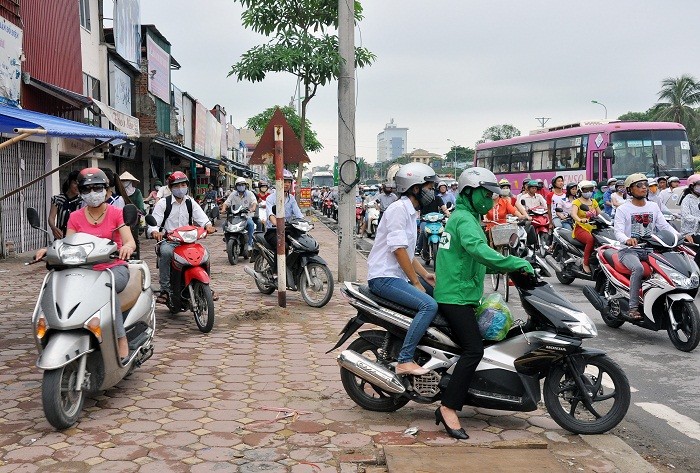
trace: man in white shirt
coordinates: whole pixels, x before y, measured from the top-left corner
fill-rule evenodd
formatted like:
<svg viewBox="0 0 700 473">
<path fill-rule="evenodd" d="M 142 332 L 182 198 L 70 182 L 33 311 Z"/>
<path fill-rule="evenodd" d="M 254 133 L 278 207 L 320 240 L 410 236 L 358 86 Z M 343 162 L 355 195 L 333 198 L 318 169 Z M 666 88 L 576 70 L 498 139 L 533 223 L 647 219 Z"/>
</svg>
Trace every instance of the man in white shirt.
<svg viewBox="0 0 700 473">
<path fill-rule="evenodd" d="M 191 224 L 202 226 L 210 233 L 216 232 L 206 214 L 197 202 L 188 195 L 188 178 L 184 173 L 177 171 L 169 175 L 167 183 L 173 196 L 161 199 L 156 203 L 152 215 L 159 226 L 149 226 L 147 230 L 148 234 L 157 241 L 162 241 L 165 232 L 170 232 L 179 227 Z M 166 241 L 161 244 L 160 248 L 159 271 L 161 290 L 157 303 L 167 303 L 170 296 L 170 268 L 175 246 L 178 245 Z M 166 215 L 168 201 L 171 201 L 170 212 Z M 189 208 L 193 209 L 190 214 Z"/>
<path fill-rule="evenodd" d="M 252 218 L 257 207 L 257 199 L 254 193 L 247 189 L 247 181 L 242 177 L 238 177 L 235 182 L 235 190 L 230 194 L 222 205 L 221 210 L 222 215 L 226 215 L 227 209 L 237 209 L 242 206 L 248 209 L 247 223 L 246 227 L 248 232 L 248 239 L 244 254 L 249 254 L 252 248 L 253 240 L 253 234 L 255 230 L 255 224 Z"/>
</svg>

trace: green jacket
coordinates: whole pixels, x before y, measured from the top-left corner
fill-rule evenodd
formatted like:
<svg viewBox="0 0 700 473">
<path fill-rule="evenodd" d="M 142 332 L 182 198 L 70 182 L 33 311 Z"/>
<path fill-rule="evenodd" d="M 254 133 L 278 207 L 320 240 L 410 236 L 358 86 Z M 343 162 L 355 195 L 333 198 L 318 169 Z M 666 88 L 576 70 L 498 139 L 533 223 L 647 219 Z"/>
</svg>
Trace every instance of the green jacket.
<svg viewBox="0 0 700 473">
<path fill-rule="evenodd" d="M 463 305 L 478 305 L 483 295 L 484 279 L 487 267 L 497 272 L 511 272 L 524 269 L 532 273 L 532 266 L 524 259 L 513 256 L 503 256 L 488 245 L 486 236 L 480 225 L 479 215 L 472 207 L 465 195 L 458 195 L 455 211 L 451 214 L 440 242 L 436 265 L 436 284 L 433 297 L 440 303 Z"/>
</svg>

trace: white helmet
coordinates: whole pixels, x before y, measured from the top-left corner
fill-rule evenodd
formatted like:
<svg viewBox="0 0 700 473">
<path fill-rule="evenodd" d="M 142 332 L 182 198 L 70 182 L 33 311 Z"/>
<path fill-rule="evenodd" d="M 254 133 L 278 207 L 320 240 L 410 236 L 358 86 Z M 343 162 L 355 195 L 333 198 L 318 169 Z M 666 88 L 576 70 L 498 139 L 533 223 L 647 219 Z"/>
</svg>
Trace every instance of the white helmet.
<svg viewBox="0 0 700 473">
<path fill-rule="evenodd" d="M 437 185 L 438 190 L 441 186 L 443 186 L 447 187 L 447 185 L 445 181 L 440 181 Z"/>
<path fill-rule="evenodd" d="M 290 170 L 284 169 L 283 172 L 283 180 L 294 180 L 294 177 Z M 324 186 L 327 187 L 329 186 Z"/>
<path fill-rule="evenodd" d="M 595 182 L 588 180 L 583 180 L 578 183 L 578 188 L 579 190 L 583 190 L 585 188 L 591 188 L 591 189 L 595 188 Z"/>
<path fill-rule="evenodd" d="M 247 185 L 247 182 L 245 178 L 243 177 L 237 177 L 235 181 L 235 185 L 243 184 Z"/>
<path fill-rule="evenodd" d="M 396 189 L 399 194 L 403 194 L 409 190 L 412 186 L 419 184 L 423 184 L 427 182 L 438 182 L 438 179 L 434 170 L 426 164 L 414 162 L 415 163 L 409 163 L 401 166 L 394 177 L 394 180 L 396 184 Z"/>
<path fill-rule="evenodd" d="M 500 193 L 500 188 L 496 177 L 490 170 L 480 167 L 472 167 L 463 171 L 460 176 L 458 182 L 458 193 L 461 193 L 463 189 L 467 187 L 476 188 L 482 187 L 493 193 L 498 194 Z"/>
</svg>

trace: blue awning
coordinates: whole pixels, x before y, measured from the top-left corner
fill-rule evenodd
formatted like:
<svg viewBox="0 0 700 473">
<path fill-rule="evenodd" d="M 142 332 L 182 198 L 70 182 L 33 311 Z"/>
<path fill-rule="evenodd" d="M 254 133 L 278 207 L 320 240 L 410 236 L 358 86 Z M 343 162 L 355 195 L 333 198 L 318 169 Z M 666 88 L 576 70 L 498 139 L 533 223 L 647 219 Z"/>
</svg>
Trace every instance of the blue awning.
<svg viewBox="0 0 700 473">
<path fill-rule="evenodd" d="M 43 129 L 48 136 L 71 138 L 90 138 L 103 139 L 126 138 L 126 134 L 116 131 L 87 125 L 77 122 L 50 115 L 44 114 L 38 112 L 6 106 L 0 106 L 0 133 L 9 133 L 14 134 L 16 129 Z"/>
</svg>

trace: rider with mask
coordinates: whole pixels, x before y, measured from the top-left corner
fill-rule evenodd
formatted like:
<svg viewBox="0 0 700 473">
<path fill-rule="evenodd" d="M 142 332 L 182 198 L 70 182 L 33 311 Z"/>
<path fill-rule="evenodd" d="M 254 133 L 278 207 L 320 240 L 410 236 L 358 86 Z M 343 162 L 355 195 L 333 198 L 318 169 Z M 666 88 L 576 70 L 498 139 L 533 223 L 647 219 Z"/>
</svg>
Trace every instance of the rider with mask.
<svg viewBox="0 0 700 473">
<path fill-rule="evenodd" d="M 631 271 L 630 284 L 629 318 L 633 320 L 641 320 L 642 316 L 638 308 L 639 302 L 639 291 L 641 287 L 643 272 L 643 267 L 640 261 L 648 259 L 648 249 L 636 247 L 639 238 L 650 235 L 659 230 L 667 230 L 675 234 L 675 230 L 665 219 L 657 204 L 646 199 L 648 188 L 648 179 L 644 174 L 636 173 L 627 177 L 624 182 L 628 195 L 632 197 L 617 208 L 614 220 L 614 227 L 617 240 L 629 246 L 619 251 L 619 261 Z"/>
<path fill-rule="evenodd" d="M 680 199 L 681 231 L 682 236 L 688 241 L 696 244 L 700 243 L 700 174 L 694 174 L 687 178 L 687 187 L 684 191 Z M 695 262 L 700 265 L 700 251 L 696 251 Z"/>
<path fill-rule="evenodd" d="M 269 186 L 266 180 L 262 179 L 258 183 L 258 191 L 256 194 L 256 198 L 258 202 L 258 206 L 256 210 L 256 225 L 260 224 L 260 225 L 264 231 L 265 226 L 266 214 L 266 198 L 270 196 Z M 318 189 L 316 191 L 318 194 Z"/>
<path fill-rule="evenodd" d="M 496 223 L 507 223 L 507 216 L 524 217 L 512 203 L 510 190 L 511 188 L 510 182 L 506 179 L 502 179 L 497 183 L 500 189 L 497 197 L 495 196 L 493 208 L 485 215 L 487 234 Z"/>
<path fill-rule="evenodd" d="M 445 204 L 442 198 L 437 195 L 435 195 L 433 200 L 427 205 L 420 209 L 421 216 L 425 216 L 429 213 L 438 212 L 442 212 L 445 217 L 449 217 L 450 213 Z M 427 236 L 425 233 L 426 222 L 421 220 L 420 225 L 420 231 L 415 254 L 419 256 L 426 247 Z"/>
<path fill-rule="evenodd" d="M 394 192 L 394 183 L 388 180 L 383 187 L 383 192 L 378 196 L 377 201 L 379 204 L 379 208 L 380 212 L 379 217 L 380 221 L 382 217 L 387 208 L 393 203 L 398 200 L 398 196 Z"/>
<path fill-rule="evenodd" d="M 486 269 L 503 273 L 519 271 L 533 272 L 531 265 L 523 259 L 513 256 L 504 256 L 488 246 L 485 235 L 480 228 L 480 219 L 494 206 L 493 194 L 500 191 L 495 175 L 487 169 L 475 167 L 465 170 L 460 174 L 456 207 L 447 224 L 441 240 L 436 263 L 436 285 L 434 293 L 441 314 L 448 320 L 454 339 L 462 350 L 444 393 L 441 406 L 435 412 L 436 423 L 441 422 L 451 437 L 465 439 L 470 438 L 461 426 L 457 414 L 465 404 L 472 378 L 483 355 L 483 343 L 475 315 L 475 308 L 479 305 L 483 292 Z"/>
<path fill-rule="evenodd" d="M 235 182 L 235 191 L 231 193 L 222 205 L 221 210 L 222 214 L 226 215 L 227 209 L 231 208 L 235 210 L 241 207 L 248 208 L 248 213 L 246 227 L 248 234 L 248 240 L 244 251 L 244 255 L 248 255 L 252 249 L 253 240 L 253 236 L 255 229 L 255 224 L 252 217 L 257 207 L 257 199 L 253 192 L 247 190 L 247 181 L 242 177 L 238 177 Z"/>
<path fill-rule="evenodd" d="M 429 372 L 413 361 L 417 345 L 437 313 L 437 303 L 431 296 L 435 281 L 434 274 L 428 273 L 413 254 L 416 243 L 416 229 L 415 224 L 418 211 L 422 211 L 436 199 L 433 187 L 438 179 L 433 169 L 422 163 L 410 163 L 401 166 L 394 177 L 397 191 L 401 196 L 399 200 L 389 205 L 377 229 L 374 244 L 367 260 L 368 270 L 368 286 L 372 292 L 384 298 L 417 311 L 409 328 L 399 355 L 395 373 L 403 375 L 422 375 Z"/>
<path fill-rule="evenodd" d="M 147 230 L 148 234 L 157 241 L 163 240 L 164 232 L 170 232 L 179 227 L 194 224 L 205 227 L 206 231 L 210 233 L 216 232 L 216 228 L 211 223 L 209 219 L 199 204 L 188 195 L 188 178 L 182 171 L 176 171 L 169 175 L 167 182 L 171 195 L 161 199 L 156 203 L 152 215 L 156 221 L 158 226 L 149 226 Z M 170 269 L 176 243 L 165 241 L 160 245 L 159 273 L 161 289 L 157 302 L 167 304 L 170 296 Z M 169 207 L 170 212 L 167 216 L 165 214 Z"/>
<path fill-rule="evenodd" d="M 453 209 L 456 203 L 456 195 L 453 193 L 448 191 L 448 187 L 445 181 L 439 181 L 437 188 L 437 194 L 443 201 L 445 205 L 449 210 Z"/>
<path fill-rule="evenodd" d="M 283 199 L 285 220 L 292 217 L 299 219 L 303 218 L 303 215 L 294 196 L 290 194 L 294 177 L 290 171 L 285 169 L 283 172 L 283 191 L 284 195 Z M 266 212 L 267 218 L 266 220 L 267 230 L 264 237 L 270 247 L 276 250 L 277 246 L 276 225 L 277 222 L 275 214 L 277 197 L 276 192 L 272 192 L 268 197 L 266 201 Z M 276 263 L 272 269 L 276 271 Z"/>
<path fill-rule="evenodd" d="M 595 240 L 591 233 L 594 225 L 590 223 L 590 220 L 600 214 L 600 209 L 597 202 L 593 197 L 593 191 L 595 187 L 594 182 L 585 180 L 578 183 L 579 190 L 577 199 L 573 201 L 570 215 L 574 222 L 573 237 L 585 245 L 584 250 L 582 266 L 584 272 L 590 275 L 591 271 L 589 264 L 590 258 L 594 248 Z M 588 206 L 588 210 L 581 209 L 582 205 Z"/>
</svg>

